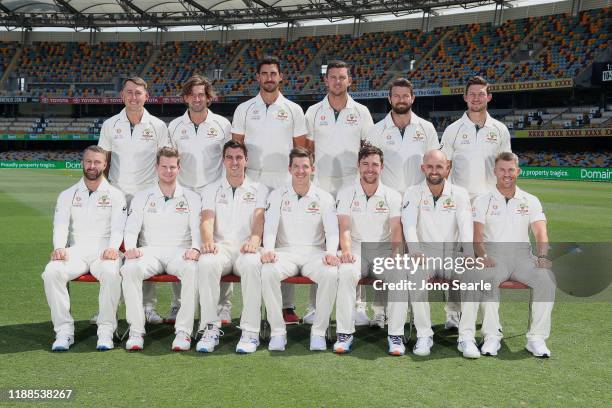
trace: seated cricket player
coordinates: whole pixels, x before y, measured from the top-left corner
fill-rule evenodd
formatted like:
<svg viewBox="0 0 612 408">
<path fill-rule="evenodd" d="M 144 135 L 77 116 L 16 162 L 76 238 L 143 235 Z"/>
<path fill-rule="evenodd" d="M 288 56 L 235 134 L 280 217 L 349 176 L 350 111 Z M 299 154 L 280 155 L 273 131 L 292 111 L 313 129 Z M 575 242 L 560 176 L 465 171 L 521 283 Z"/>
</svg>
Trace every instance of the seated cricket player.
<svg viewBox="0 0 612 408">
<path fill-rule="evenodd" d="M 372 252 L 374 256 L 390 256 L 392 251 L 396 252 L 402 245 L 402 232 L 400 220 L 401 204 L 401 194 L 379 182 L 384 165 L 383 152 L 377 147 L 366 144 L 358 151 L 358 169 L 360 178 L 351 185 L 346 186 L 338 192 L 337 211 L 340 236 L 341 262 L 338 273 L 338 291 L 336 304 L 337 340 L 332 350 L 337 353 L 348 353 L 351 349 L 355 329 L 354 308 L 359 279 L 370 274 L 370 262 L 363 262 L 364 251 L 361 247 L 362 243 L 368 243 L 368 252 Z"/>
<path fill-rule="evenodd" d="M 122 192 L 108 183 L 103 174 L 107 166 L 107 152 L 99 146 L 88 146 L 83 153 L 82 164 L 84 177 L 76 184 L 60 194 L 56 204 L 53 226 L 53 241 L 54 249 L 51 258 L 42 275 L 46 297 L 49 305 L 56 338 L 52 346 L 52 351 L 66 351 L 74 342 L 74 322 L 70 312 L 70 301 L 67 285 L 69 281 L 89 272 L 100 282 L 98 328 L 97 333 L 98 339 L 96 349 L 101 350 L 109 350 L 114 348 L 113 335 L 117 327 L 116 313 L 121 293 L 121 278 L 119 272 L 121 265 L 121 257 L 119 252 L 126 220 L 126 201 Z"/>
<path fill-rule="evenodd" d="M 126 308 L 126 318 L 130 328 L 129 338 L 126 344 L 126 350 L 141 350 L 144 344 L 143 337 L 145 333 L 145 316 L 142 304 L 142 282 L 146 279 L 165 272 L 181 279 L 181 306 L 178 312 L 175 325 L 176 336 L 172 344 L 172 350 L 181 351 L 190 349 L 197 292 L 196 280 L 197 264 L 201 245 L 199 227 L 201 204 L 199 195 L 182 187 L 176 180 L 180 167 L 178 150 L 168 147 L 162 147 L 156 154 L 157 185 L 136 193 L 132 201 L 126 225 L 124 240 L 126 261 L 121 269 L 123 291 Z"/>
<path fill-rule="evenodd" d="M 551 326 L 551 315 L 554 302 L 556 285 L 554 277 L 551 271 L 552 263 L 547 257 L 548 249 L 548 239 L 545 216 L 540 201 L 534 196 L 520 189 L 515 183 L 520 173 L 518 157 L 510 152 L 502 152 L 495 159 L 494 173 L 497 180 L 496 187 L 474 201 L 474 249 L 477 256 L 483 258 L 486 268 L 470 271 L 470 281 L 483 281 L 491 284 L 491 289 L 480 293 L 480 301 L 462 301 L 462 313 L 459 328 L 458 348 L 466 358 L 477 358 L 481 355 L 496 356 L 501 346 L 502 332 L 499 317 L 500 284 L 509 279 L 521 282 L 532 288 L 533 294 L 531 325 L 527 334 L 526 349 L 536 357 L 548 357 L 552 354 L 544 341 L 549 337 Z M 479 305 L 484 314 L 481 330 L 484 341 L 479 352 L 475 340 L 475 326 Z M 530 228 L 535 238 L 537 256 L 533 254 L 529 236 Z"/>
<path fill-rule="evenodd" d="M 418 266 L 412 270 L 403 270 L 405 279 L 413 285 L 408 292 L 417 334 L 417 341 L 413 350 L 414 355 L 428 356 L 433 345 L 433 335 L 428 298 L 428 291 L 423 285 L 432 277 L 460 280 L 458 275 L 451 269 L 443 269 L 447 258 L 456 259 L 460 256 L 473 256 L 473 229 L 471 207 L 467 190 L 451 183 L 447 178 L 450 170 L 450 164 L 445 154 L 439 150 L 430 150 L 424 154 L 421 170 L 425 177 L 424 181 L 409 188 L 403 197 L 402 223 L 409 254 L 415 260 L 420 258 L 424 263 L 427 257 L 433 261 Z M 393 319 L 389 322 L 389 336 L 403 336 L 408 305 L 404 302 L 389 302 Z M 406 347 L 400 342 L 394 347 L 395 355 L 403 355 Z M 451 289 L 448 298 L 459 298 L 459 291 Z M 463 248 L 463 254 L 459 253 L 459 248 Z"/>
<path fill-rule="evenodd" d="M 262 293 L 267 311 L 267 316 L 271 329 L 271 337 L 268 349 L 272 351 L 284 351 L 286 344 L 286 328 L 282 313 L 281 280 L 301 274 L 318 284 L 316 299 L 316 311 L 310 337 L 310 350 L 325 351 L 326 347 L 325 337 L 337 290 L 339 260 L 336 255 L 338 246 L 338 226 L 334 201 L 331 194 L 312 184 L 310 178 L 314 170 L 314 158 L 312 152 L 300 147 L 292 149 L 289 158 L 289 171 L 291 175 L 291 184 L 277 189 L 270 194 L 265 215 L 261 277 Z"/>
<path fill-rule="evenodd" d="M 239 142 L 231 140 L 224 144 L 222 154 L 225 173 L 219 179 L 203 188 L 201 194 L 203 198 L 200 230 L 202 238 L 201 254 L 198 264 L 198 283 L 201 312 L 200 327 L 204 329 L 202 339 L 196 345 L 197 352 L 213 352 L 215 347 L 219 342 L 221 320 L 217 313 L 220 294 L 220 278 L 232 272 L 240 276 L 243 300 L 243 308 L 240 326 L 244 333 L 237 347 L 237 352 L 250 353 L 255 351 L 259 342 L 259 330 L 261 314 L 261 290 L 260 267 L 257 266 L 263 231 L 263 223 L 268 191 L 267 187 L 246 177 L 245 170 L 248 158 L 246 146 Z M 251 256 L 250 260 L 245 262 L 241 259 L 245 256 Z"/>
</svg>

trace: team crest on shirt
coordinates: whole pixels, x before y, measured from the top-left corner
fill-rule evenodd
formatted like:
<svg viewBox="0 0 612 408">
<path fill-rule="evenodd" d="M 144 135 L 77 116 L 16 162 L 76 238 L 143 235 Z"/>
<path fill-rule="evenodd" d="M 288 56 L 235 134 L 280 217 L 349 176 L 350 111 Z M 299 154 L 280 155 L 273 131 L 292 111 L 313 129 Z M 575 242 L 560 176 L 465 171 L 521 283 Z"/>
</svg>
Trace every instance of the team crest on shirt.
<svg viewBox="0 0 612 408">
<path fill-rule="evenodd" d="M 182 214 L 188 212 L 189 209 L 187 204 L 184 200 L 180 200 L 176 205 L 175 210 L 176 213 L 180 213 Z"/>
<path fill-rule="evenodd" d="M 307 212 L 312 214 L 319 213 L 320 209 L 320 208 L 319 204 L 315 201 L 313 201 L 308 205 L 307 210 Z"/>
<path fill-rule="evenodd" d="M 529 212 L 529 206 L 525 203 L 520 203 L 516 208 L 516 213 L 520 215 L 527 215 Z"/>
<path fill-rule="evenodd" d="M 258 109 L 254 109 L 251 113 L 250 115 L 250 119 L 255 120 L 260 120 L 261 118 L 261 117 L 260 113 Z"/>
<path fill-rule="evenodd" d="M 276 118 L 276 119 L 281 121 L 285 121 L 287 120 L 289 116 L 287 112 L 287 111 L 282 108 L 281 108 L 277 111 Z"/>
<path fill-rule="evenodd" d="M 456 205 L 452 199 L 452 198 L 448 197 L 450 198 L 445 199 L 442 204 L 443 204 L 443 209 L 448 211 L 457 209 L 456 208 Z"/>
<path fill-rule="evenodd" d="M 141 140 L 152 140 L 154 135 L 153 131 L 149 128 L 145 128 L 143 131 L 141 138 Z"/>
<path fill-rule="evenodd" d="M 150 201 L 149 204 L 147 211 L 149 213 L 156 213 L 157 211 L 156 205 L 155 201 Z"/>
<path fill-rule="evenodd" d="M 97 205 L 98 207 L 102 207 L 105 208 L 110 207 L 111 203 L 111 200 L 109 196 L 107 195 L 102 195 L 98 200 Z"/>
<path fill-rule="evenodd" d="M 281 209 L 281 211 L 286 212 L 290 212 L 292 211 L 291 206 L 291 202 L 288 200 L 284 200 Z"/>
<path fill-rule="evenodd" d="M 425 200 L 421 201 L 421 205 L 419 206 L 421 210 L 426 211 L 431 211 L 430 202 L 428 199 L 423 199 Z"/>
<path fill-rule="evenodd" d="M 72 206 L 75 207 L 82 207 L 82 201 L 81 197 L 77 195 L 73 199 Z"/>
<path fill-rule="evenodd" d="M 210 127 L 207 133 L 207 137 L 210 138 L 214 138 L 218 136 L 218 134 L 219 134 L 217 129 Z"/>
<path fill-rule="evenodd" d="M 256 198 L 254 193 L 250 192 L 245 192 L 242 197 L 244 203 L 251 203 L 255 202 Z"/>
<path fill-rule="evenodd" d="M 361 209 L 360 203 L 358 200 L 354 200 L 351 205 L 351 208 L 352 212 L 362 212 L 362 207 Z"/>
<path fill-rule="evenodd" d="M 123 138 L 122 129 L 118 128 L 116 128 L 115 131 L 114 139 L 118 139 Z"/>
<path fill-rule="evenodd" d="M 346 118 L 346 124 L 350 126 L 354 126 L 357 125 L 358 121 L 358 117 L 353 113 L 349 113 Z"/>
<path fill-rule="evenodd" d="M 384 200 L 380 200 L 377 204 L 375 210 L 376 213 L 387 213 L 389 210 Z"/>
<path fill-rule="evenodd" d="M 393 136 L 391 134 L 387 134 L 385 143 L 388 145 L 395 145 L 395 141 L 393 140 Z"/>
<path fill-rule="evenodd" d="M 321 115 L 320 118 L 319 122 L 319 126 L 327 126 L 329 124 L 327 120 L 326 115 Z"/>
<path fill-rule="evenodd" d="M 490 132 L 485 138 L 486 141 L 490 143 L 497 143 L 498 141 L 498 137 L 496 133 L 494 132 Z"/>
<path fill-rule="evenodd" d="M 470 144 L 470 142 L 468 134 L 464 133 L 460 142 L 460 144 Z"/>
<path fill-rule="evenodd" d="M 189 137 L 189 135 L 187 133 L 187 129 L 183 128 L 182 130 L 181 128 L 181 135 L 180 137 L 182 140 L 190 138 Z"/>
<path fill-rule="evenodd" d="M 220 193 L 218 196 L 217 200 L 217 204 L 228 204 L 228 201 L 225 193 Z"/>
<path fill-rule="evenodd" d="M 414 141 L 423 141 L 425 138 L 424 134 L 420 131 L 417 130 L 414 135 L 413 138 Z"/>
</svg>

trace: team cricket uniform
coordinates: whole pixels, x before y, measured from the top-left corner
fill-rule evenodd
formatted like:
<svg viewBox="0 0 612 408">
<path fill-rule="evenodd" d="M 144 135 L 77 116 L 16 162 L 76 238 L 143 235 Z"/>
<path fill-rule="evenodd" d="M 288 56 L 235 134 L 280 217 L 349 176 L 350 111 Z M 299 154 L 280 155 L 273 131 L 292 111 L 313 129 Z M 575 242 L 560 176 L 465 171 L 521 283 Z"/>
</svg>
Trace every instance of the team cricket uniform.
<svg viewBox="0 0 612 408">
<path fill-rule="evenodd" d="M 261 287 L 260 268 L 256 266 L 260 254 L 240 254 L 240 247 L 251 237 L 254 213 L 256 209 L 265 209 L 268 190 L 264 185 L 245 178 L 242 185 L 233 190 L 226 177 L 222 176 L 219 180 L 206 186 L 202 192 L 203 201 L 202 211 L 214 211 L 214 230 L 213 237 L 218 249 L 218 254 L 202 254 L 199 259 L 198 280 L 200 303 L 202 312 L 201 327 L 211 324 L 220 325 L 217 309 L 220 293 L 220 278 L 233 272 L 241 277 L 243 301 L 243 309 L 240 328 L 252 332 L 259 332 L 261 301 Z"/>
<path fill-rule="evenodd" d="M 466 188 L 470 195 L 471 200 L 495 187 L 496 181 L 493 171 L 496 157 L 500 152 L 511 152 L 509 131 L 504 124 L 494 119 L 487 113 L 485 124 L 482 128 L 478 128 L 469 118 L 465 112 L 462 117 L 447 127 L 442 136 L 441 149 L 452 162 L 452 167 L 449 179 L 454 184 Z"/>
<path fill-rule="evenodd" d="M 173 198 L 166 198 L 157 185 L 137 193 L 132 202 L 125 230 L 125 249 L 140 248 L 142 257 L 127 260 L 121 269 L 123 291 L 126 307 L 126 318 L 130 326 L 130 335 L 145 335 L 145 317 L 142 302 L 142 281 L 152 276 L 165 272 L 178 277 L 181 281 L 181 306 L 177 315 L 175 327 L 176 331 L 183 331 L 188 334 L 192 333 L 197 292 L 196 278 L 197 262 L 182 258 L 188 248 L 201 248 L 199 228 L 201 203 L 199 195 L 182 187 L 177 183 Z"/>
<path fill-rule="evenodd" d="M 307 132 L 302 108 L 280 94 L 274 103 L 267 106 L 260 94 L 253 98 L 239 105 L 234 113 L 232 125 L 232 133 L 244 135 L 244 141 L 249 153 L 249 158 L 246 171 L 248 176 L 253 180 L 259 182 L 272 189 L 283 186 L 291 180 L 287 170 L 289 163 L 289 154 L 293 146 L 293 139 L 305 135 Z"/>
<path fill-rule="evenodd" d="M 409 125 L 405 128 L 403 136 L 395 124 L 390 112 L 384 119 L 377 123 L 368 134 L 367 141 L 381 149 L 384 154 L 384 167 L 381 177 L 383 183 L 399 192 L 403 193 L 411 186 L 419 183 L 424 180 L 424 176 L 420 168 L 424 154 L 429 150 L 440 149 L 437 133 L 432 123 L 421 118 L 412 111 Z"/>
<path fill-rule="evenodd" d="M 181 171 L 178 176 L 178 182 L 184 187 L 194 191 L 198 191 L 221 177 L 223 168 L 222 163 L 222 151 L 224 143 L 231 139 L 231 126 L 228 120 L 222 116 L 216 114 L 209 110 L 205 121 L 196 126 L 191 120 L 188 111 L 183 115 L 173 120 L 168 126 L 171 145 L 179 151 L 181 166 Z"/>
<path fill-rule="evenodd" d="M 145 108 L 141 121 L 132 128 L 124 108 L 120 113 L 103 122 L 98 145 L 104 149 L 111 152 L 111 162 L 109 172 L 109 181 L 124 193 L 129 203 L 136 192 L 154 185 L 157 179 L 157 175 L 155 170 L 156 156 L 158 149 L 169 144 L 168 130 L 164 122 L 152 115 Z"/>
<path fill-rule="evenodd" d="M 300 198 L 290 185 L 275 190 L 270 194 L 266 211 L 263 242 L 265 252 L 275 251 L 277 255 L 277 262 L 263 264 L 261 271 L 262 292 L 272 336 L 285 335 L 286 331 L 282 313 L 281 281 L 286 278 L 302 274 L 318 284 L 316 299 L 316 310 L 311 335 L 325 336 L 333 306 L 338 284 L 338 267 L 324 265 L 323 260 L 325 253 L 335 255 L 338 247 L 338 226 L 334 201 L 331 195 L 315 185 L 311 185 L 306 195 Z"/>
<path fill-rule="evenodd" d="M 363 189 L 359 180 L 350 185 L 345 186 L 338 194 L 337 214 L 350 217 L 351 251 L 356 259 L 355 263 L 343 263 L 339 266 L 338 277 L 338 292 L 336 306 L 337 333 L 350 334 L 355 332 L 354 310 L 357 286 L 360 278 L 368 276 L 370 272 L 370 264 L 362 264 L 362 256 L 370 262 L 373 257 L 391 256 L 391 219 L 400 217 L 401 207 L 401 197 L 399 193 L 381 183 L 374 194 L 368 198 Z M 368 243 L 368 247 L 362 249 L 361 243 Z M 381 243 L 378 249 L 374 243 Z M 367 248 L 368 254 L 361 252 Z"/>
<path fill-rule="evenodd" d="M 82 178 L 78 183 L 61 193 L 58 198 L 54 217 L 53 244 L 55 249 L 66 248 L 67 259 L 63 261 L 52 261 L 48 263 L 42 276 L 47 299 L 51 312 L 52 321 L 57 335 L 74 336 L 74 322 L 70 312 L 70 301 L 67 285 L 69 281 L 89 272 L 100 281 L 98 327 L 98 335 L 112 335 L 117 326 L 116 314 L 121 292 L 121 278 L 119 272 L 122 260 L 101 260 L 104 249 L 113 248 L 118 249 L 121 244 L 126 220 L 126 202 L 123 193 L 103 179 L 97 190 L 91 193 Z"/>
<path fill-rule="evenodd" d="M 463 246 L 463 255 L 473 255 L 473 227 L 471 209 L 468 192 L 463 188 L 445 181 L 442 193 L 436 202 L 425 180 L 419 184 L 408 189 L 403 198 L 402 222 L 406 241 L 410 254 L 422 253 L 427 257 L 438 258 L 457 257 L 459 246 Z M 433 277 L 448 279 L 460 278 L 451 270 L 436 269 L 421 266 L 412 271 L 403 271 L 403 278 L 413 283 L 415 289 L 409 291 L 409 295 L 418 337 L 433 337 L 427 291 L 420 289 L 424 281 Z M 407 302 L 390 302 L 389 307 L 394 312 L 390 312 L 389 327 L 389 335 L 403 335 L 404 327 L 408 306 Z M 450 290 L 449 297 L 458 298 L 459 292 Z"/>
<path fill-rule="evenodd" d="M 534 196 L 517 187 L 514 197 L 508 200 L 495 188 L 488 193 L 477 198 L 474 204 L 474 222 L 484 224 L 484 242 L 488 257 L 492 258 L 496 264 L 493 268 L 486 268 L 482 270 L 475 270 L 469 275 L 475 280 L 483 280 L 491 283 L 492 289 L 482 296 L 483 321 L 481 331 L 484 338 L 492 337 L 502 339 L 502 334 L 499 316 L 500 283 L 509 279 L 521 282 L 533 289 L 533 296 L 531 326 L 526 336 L 530 340 L 546 340 L 550 334 L 551 318 L 556 286 L 553 274 L 550 270 L 536 267 L 536 257 L 532 254 L 529 236 L 529 228 L 532 223 L 546 220 L 540 201 Z M 476 320 L 479 302 L 462 302 L 462 314 L 459 326 L 459 341 L 474 340 Z"/>
<path fill-rule="evenodd" d="M 373 125 L 373 120 L 367 107 L 355 101 L 349 96 L 345 107 L 337 117 L 326 96 L 323 100 L 309 107 L 306 113 L 306 124 L 308 132 L 308 139 L 315 142 L 315 179 L 318 185 L 325 190 L 335 195 L 343 185 L 350 183 L 357 178 L 357 160 L 361 141 L 365 139 Z"/>
</svg>

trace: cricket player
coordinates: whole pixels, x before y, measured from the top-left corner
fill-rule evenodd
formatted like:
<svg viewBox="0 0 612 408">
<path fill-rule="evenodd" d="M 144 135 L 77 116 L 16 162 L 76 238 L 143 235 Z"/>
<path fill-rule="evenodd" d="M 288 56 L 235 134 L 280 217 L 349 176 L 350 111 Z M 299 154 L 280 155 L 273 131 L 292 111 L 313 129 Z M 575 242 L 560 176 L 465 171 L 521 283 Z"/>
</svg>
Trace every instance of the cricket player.
<svg viewBox="0 0 612 408">
<path fill-rule="evenodd" d="M 256 77 L 259 87 L 259 93 L 253 98 L 239 105 L 234 113 L 232 125 L 232 139 L 245 144 L 249 152 L 249 160 L 247 164 L 247 176 L 252 180 L 263 184 L 271 190 L 286 185 L 291 181 L 287 171 L 289 154 L 292 148 L 306 145 L 306 135 L 307 131 L 303 111 L 300 106 L 284 97 L 280 91 L 280 84 L 283 78 L 281 71 L 279 58 L 266 56 L 258 62 Z M 288 324 L 299 324 L 299 318 L 295 313 L 294 296 L 294 287 L 290 285 L 283 285 L 283 316 Z"/>
<path fill-rule="evenodd" d="M 113 186 L 117 187 L 125 194 L 128 208 L 135 193 L 155 185 L 157 178 L 155 167 L 155 159 L 158 149 L 169 144 L 168 131 L 165 123 L 148 112 L 144 107 L 149 95 L 146 82 L 141 77 L 130 77 L 124 81 L 121 94 L 125 107 L 120 113 L 104 121 L 102 126 L 98 145 L 104 149 L 111 152 L 110 167 L 108 172 L 109 180 Z M 155 309 L 156 301 L 154 284 L 146 282 L 143 288 L 143 295 L 147 322 L 153 324 L 163 324 L 163 319 Z"/>
<path fill-rule="evenodd" d="M 286 343 L 286 327 L 281 313 L 282 299 L 280 284 L 283 279 L 301 274 L 317 283 L 316 311 L 310 337 L 310 350 L 322 351 L 326 349 L 325 333 L 328 327 L 338 284 L 338 268 L 339 260 L 336 255 L 338 244 L 338 225 L 333 197 L 317 186 L 311 183 L 310 177 L 314 170 L 314 158 L 311 152 L 303 148 L 296 148 L 291 151 L 288 168 L 292 177 L 291 184 L 274 190 L 270 195 L 265 216 L 261 277 L 262 293 L 271 329 L 271 337 L 268 349 L 272 351 L 284 351 Z"/>
<path fill-rule="evenodd" d="M 409 188 L 403 197 L 402 224 L 409 253 L 413 259 L 420 259 L 424 262 L 412 270 L 403 270 L 405 279 L 413 284 L 409 294 L 417 336 L 417 341 L 413 350 L 414 355 L 428 356 L 433 345 L 433 336 L 427 290 L 422 286 L 431 278 L 436 277 L 449 280 L 461 278 L 453 270 L 443 269 L 447 259 L 456 259 L 460 256 L 473 256 L 473 247 L 472 243 L 473 231 L 471 207 L 468 192 L 463 188 L 453 184 L 446 179 L 450 170 L 450 166 L 444 153 L 438 149 L 426 152 L 420 168 L 426 180 Z M 408 306 L 406 302 L 390 301 L 388 306 L 389 312 L 389 337 L 403 336 Z M 404 346 L 401 342 L 394 342 L 393 350 L 395 355 L 403 355 L 405 351 Z M 449 298 L 459 299 L 460 292 L 450 289 Z M 464 253 L 458 253 L 461 247 Z"/>
<path fill-rule="evenodd" d="M 382 150 L 385 156 L 385 165 L 382 174 L 382 182 L 402 194 L 406 192 L 409 187 L 420 183 L 425 179 L 420 167 L 423 156 L 428 150 L 439 149 L 439 145 L 437 133 L 432 123 L 416 115 L 411 109 L 416 98 L 413 92 L 413 84 L 406 78 L 397 78 L 390 84 L 388 100 L 391 106 L 391 110 L 386 117 L 375 125 L 368 134 L 367 141 Z"/>
<path fill-rule="evenodd" d="M 179 151 L 181 170 L 178 177 L 179 183 L 185 188 L 200 193 L 205 186 L 219 179 L 222 173 L 222 151 L 224 143 L 231 139 L 231 124 L 226 118 L 211 111 L 209 107 L 216 96 L 211 82 L 206 78 L 200 75 L 193 75 L 182 86 L 181 95 L 188 109 L 182 116 L 175 119 L 169 124 L 169 135 L 171 144 Z M 219 304 L 221 321 L 227 325 L 231 320 L 231 307 L 232 285 L 224 282 L 221 286 L 223 295 Z M 165 320 L 174 323 L 179 307 L 180 284 L 173 284 L 174 298 L 177 302 L 171 306 L 171 310 Z"/>
<path fill-rule="evenodd" d="M 495 158 L 500 152 L 511 151 L 509 131 L 505 125 L 491 117 L 487 111 L 487 105 L 492 99 L 488 83 L 483 77 L 475 76 L 469 78 L 465 88 L 464 99 L 467 105 L 467 110 L 461 118 L 447 127 L 443 134 L 441 143 L 443 151 L 452 163 L 450 178 L 451 182 L 467 189 L 471 200 L 480 195 L 486 193 L 490 188 L 494 187 L 496 182 L 493 172 Z"/>
<path fill-rule="evenodd" d="M 88 146 L 83 153 L 82 164 L 84 177 L 76 184 L 60 194 L 56 205 L 53 226 L 53 241 L 54 249 L 42 275 L 46 297 L 49 305 L 56 338 L 52 346 L 52 351 L 66 351 L 74 342 L 74 322 L 70 312 L 70 301 L 67 285 L 69 281 L 89 272 L 100 282 L 97 345 L 97 350 L 109 350 L 114 348 L 113 335 L 117 327 L 117 319 L 116 314 L 121 292 L 121 278 L 119 274 L 121 259 L 119 248 L 123 239 L 123 231 L 126 219 L 126 201 L 122 192 L 108 183 L 103 174 L 107 166 L 107 152 L 99 146 Z"/>
<path fill-rule="evenodd" d="M 489 192 L 477 198 L 474 204 L 474 247 L 476 255 L 484 259 L 485 269 L 471 271 L 472 280 L 482 280 L 491 284 L 491 290 L 481 292 L 481 301 L 480 306 L 483 311 L 483 321 L 481 330 L 484 341 L 479 352 L 475 340 L 475 327 L 479 301 L 463 301 L 461 318 L 459 328 L 458 348 L 466 358 L 478 358 L 480 354 L 495 356 L 501 346 L 502 333 L 498 310 L 499 306 L 499 283 L 509 279 L 521 282 L 532 288 L 533 294 L 531 325 L 527 334 L 526 349 L 536 357 L 549 357 L 551 353 L 545 342 L 550 335 L 552 310 L 554 302 L 556 283 L 551 271 L 552 263 L 547 257 L 548 249 L 548 239 L 545 216 L 540 201 L 534 196 L 520 189 L 515 183 L 520 172 L 518 157 L 510 152 L 502 152 L 495 158 L 494 173 L 497 180 L 496 187 Z M 536 243 L 535 256 L 530 243 L 529 230 L 533 233 Z"/>
<path fill-rule="evenodd" d="M 201 243 L 199 229 L 201 202 L 198 194 L 184 188 L 176 181 L 180 168 L 179 153 L 175 148 L 163 147 L 156 154 L 156 167 L 159 181 L 156 185 L 137 193 L 132 202 L 125 230 L 126 261 L 121 269 L 123 291 L 126 307 L 126 319 L 130 327 L 129 338 L 126 344 L 126 350 L 141 350 L 144 344 L 143 337 L 145 333 L 145 315 L 142 303 L 142 281 L 152 276 L 165 272 L 178 277 L 181 281 L 181 306 L 177 314 L 175 326 L 176 336 L 172 344 L 172 350 L 181 351 L 190 349 L 197 292 L 197 262 L 200 252 Z"/>
<path fill-rule="evenodd" d="M 316 183 L 324 190 L 330 192 L 335 198 L 340 188 L 347 184 L 352 186 L 357 179 L 357 158 L 361 141 L 365 139 L 373 125 L 373 120 L 367 107 L 353 100 L 348 93 L 352 81 L 350 66 L 345 62 L 336 60 L 328 63 L 324 79 L 328 93 L 323 100 L 308 108 L 305 116 L 308 133 L 308 148 L 315 153 Z M 360 326 L 369 324 L 365 309 L 365 291 L 356 306 L 357 310 L 355 316 Z M 315 313 L 314 302 L 317 287 L 313 285 L 310 291 L 310 299 L 308 311 L 304 317 L 304 322 L 311 323 Z"/>
<path fill-rule="evenodd" d="M 338 291 L 336 304 L 337 340 L 332 349 L 337 353 L 348 353 L 351 349 L 355 329 L 354 308 L 358 283 L 361 278 L 370 275 L 370 256 L 366 252 L 372 252 L 372 256 L 390 256 L 392 251 L 398 252 L 402 245 L 402 232 L 400 220 L 401 198 L 399 193 L 380 182 L 380 176 L 384 168 L 384 159 L 382 150 L 366 143 L 358 152 L 358 161 L 359 179 L 339 191 L 337 201 L 337 214 L 339 226 L 341 255 L 338 276 Z M 362 244 L 367 244 L 369 248 L 362 248 Z M 379 247 L 374 243 L 380 243 Z"/>
<path fill-rule="evenodd" d="M 198 276 L 199 298 L 202 314 L 200 326 L 204 331 L 201 339 L 196 346 L 198 352 L 213 352 L 215 347 L 219 343 L 221 319 L 216 312 L 220 294 L 220 278 L 232 272 L 241 277 L 241 282 L 243 301 L 242 318 L 240 324 L 243 333 L 236 351 L 246 353 L 255 352 L 259 342 L 259 329 L 261 313 L 261 288 L 260 267 L 257 266 L 263 231 L 265 210 L 268 190 L 263 184 L 251 180 L 244 175 L 248 157 L 246 146 L 232 139 L 223 146 L 222 156 L 225 173 L 219 179 L 205 187 L 201 194 L 203 198 L 201 224 L 202 247 L 198 265 Z M 244 257 L 251 258 L 244 261 Z"/>
</svg>

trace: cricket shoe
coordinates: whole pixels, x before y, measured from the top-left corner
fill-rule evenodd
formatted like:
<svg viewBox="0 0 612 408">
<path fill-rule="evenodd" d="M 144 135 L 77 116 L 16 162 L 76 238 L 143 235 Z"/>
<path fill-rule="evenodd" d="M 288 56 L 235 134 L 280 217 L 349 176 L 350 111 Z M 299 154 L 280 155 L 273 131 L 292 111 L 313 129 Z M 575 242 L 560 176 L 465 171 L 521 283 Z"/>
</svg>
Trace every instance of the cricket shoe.
<svg viewBox="0 0 612 408">
<path fill-rule="evenodd" d="M 337 336 L 337 340 L 333 347 L 334 353 L 341 354 L 350 353 L 353 341 L 353 334 L 345 334 L 339 333 Z"/>
<path fill-rule="evenodd" d="M 254 353 L 259 345 L 259 334 L 254 332 L 243 331 L 240 339 L 236 347 L 236 353 L 245 354 Z"/>
<path fill-rule="evenodd" d="M 52 345 L 52 351 L 56 352 L 65 351 L 69 350 L 70 346 L 74 344 L 74 336 L 68 335 L 58 334 L 53 344 Z"/>
</svg>

